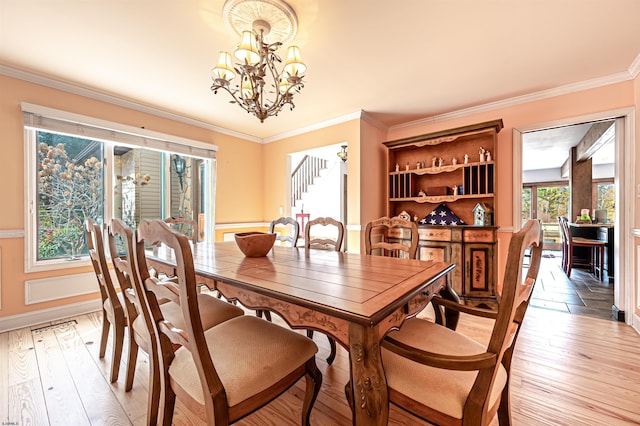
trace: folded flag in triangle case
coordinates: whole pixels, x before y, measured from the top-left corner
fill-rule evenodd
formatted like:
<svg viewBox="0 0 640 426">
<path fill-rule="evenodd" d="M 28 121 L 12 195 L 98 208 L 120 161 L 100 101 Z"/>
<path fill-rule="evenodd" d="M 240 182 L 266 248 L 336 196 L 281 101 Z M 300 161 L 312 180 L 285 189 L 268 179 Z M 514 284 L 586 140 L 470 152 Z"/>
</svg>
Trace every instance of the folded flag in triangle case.
<svg viewBox="0 0 640 426">
<path fill-rule="evenodd" d="M 460 219 L 443 203 L 442 203 L 426 216 L 418 222 L 419 224 L 434 225 L 465 225 L 464 221 Z"/>
</svg>

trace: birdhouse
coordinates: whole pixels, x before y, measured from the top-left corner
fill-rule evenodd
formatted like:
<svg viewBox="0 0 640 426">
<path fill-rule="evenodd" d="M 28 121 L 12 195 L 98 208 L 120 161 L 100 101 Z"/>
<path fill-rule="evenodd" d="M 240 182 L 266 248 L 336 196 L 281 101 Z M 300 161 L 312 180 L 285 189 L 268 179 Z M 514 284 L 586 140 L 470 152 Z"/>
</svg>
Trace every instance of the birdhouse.
<svg viewBox="0 0 640 426">
<path fill-rule="evenodd" d="M 473 209 L 474 217 L 474 226 L 493 226 L 493 210 L 488 206 L 484 203 L 477 203 Z"/>
</svg>

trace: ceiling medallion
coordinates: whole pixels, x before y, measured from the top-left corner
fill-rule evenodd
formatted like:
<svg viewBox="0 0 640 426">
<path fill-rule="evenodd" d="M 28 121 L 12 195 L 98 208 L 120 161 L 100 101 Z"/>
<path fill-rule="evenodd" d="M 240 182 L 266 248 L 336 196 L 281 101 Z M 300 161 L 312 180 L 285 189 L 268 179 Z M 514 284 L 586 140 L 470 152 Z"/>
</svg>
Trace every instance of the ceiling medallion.
<svg viewBox="0 0 640 426">
<path fill-rule="evenodd" d="M 212 70 L 213 84 L 210 89 L 216 94 L 218 89 L 225 89 L 233 98 L 232 103 L 236 103 L 249 113 L 254 114 L 262 123 L 267 117 L 277 115 L 285 105 L 289 104 L 291 111 L 294 107 L 293 96 L 304 86 L 302 81 L 306 67 L 301 58 L 300 49 L 296 46 L 289 46 L 284 68 L 279 72 L 275 64 L 283 62 L 276 52 L 282 44 L 291 41 L 297 32 L 297 19 L 294 10 L 282 0 L 227 0 L 223 8 L 223 17 L 229 27 L 242 37 L 234 55 L 236 64 L 232 64 L 232 55 L 224 50 L 220 52 L 216 66 Z M 231 81 L 238 74 L 239 82 L 232 86 Z"/>
</svg>

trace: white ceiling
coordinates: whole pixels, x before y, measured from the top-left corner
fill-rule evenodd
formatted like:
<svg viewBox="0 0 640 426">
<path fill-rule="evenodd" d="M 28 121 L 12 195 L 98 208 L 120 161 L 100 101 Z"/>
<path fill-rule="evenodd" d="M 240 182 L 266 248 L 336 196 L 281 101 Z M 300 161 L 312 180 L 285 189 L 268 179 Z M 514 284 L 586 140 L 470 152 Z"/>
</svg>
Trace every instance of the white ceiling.
<svg viewBox="0 0 640 426">
<path fill-rule="evenodd" d="M 219 50 L 232 50 L 238 39 L 221 20 L 224 0 L 122 0 L 100 1 L 74 0 L 0 0 L 0 72 L 26 71 L 258 138 L 268 138 L 364 110 L 383 125 L 390 126 L 501 100 L 594 79 L 629 75 L 640 50 L 640 0 L 402 0 L 289 0 L 298 17 L 299 29 L 294 43 L 299 45 L 308 68 L 305 89 L 295 98 L 296 108 L 262 122 L 230 103 L 227 93 L 212 94 L 210 74 Z"/>
<path fill-rule="evenodd" d="M 560 169 L 568 159 L 571 148 L 577 145 L 594 123 L 584 123 L 525 133 L 522 138 L 523 149 L 522 154 L 522 171 L 527 171 L 543 169 Z M 615 162 L 614 126 L 602 135 L 602 141 L 608 141 L 591 156 L 593 165 L 610 164 Z"/>
</svg>

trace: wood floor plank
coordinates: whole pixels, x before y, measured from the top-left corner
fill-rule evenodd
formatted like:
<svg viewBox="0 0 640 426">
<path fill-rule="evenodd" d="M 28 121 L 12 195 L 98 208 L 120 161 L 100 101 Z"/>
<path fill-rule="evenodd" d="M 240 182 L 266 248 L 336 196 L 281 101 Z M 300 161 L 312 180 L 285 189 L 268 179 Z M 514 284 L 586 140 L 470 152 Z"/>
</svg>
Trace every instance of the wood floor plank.
<svg viewBox="0 0 640 426">
<path fill-rule="evenodd" d="M 76 329 L 75 325 L 66 328 L 55 330 L 63 355 L 81 399 L 91 425 L 114 425 L 131 424 L 127 413 L 122 406 L 114 393 L 113 389 L 107 381 L 101 374 L 97 374 L 95 362 L 86 347 L 80 333 Z M 86 318 L 82 316 L 77 318 L 80 323 L 80 318 Z"/>
<path fill-rule="evenodd" d="M 8 332 L 8 399 L 7 422 L 16 422 L 20 425 L 27 424 L 48 424 L 48 420 L 42 388 L 40 382 L 40 375 L 35 354 L 31 331 L 28 327 Z"/>
<path fill-rule="evenodd" d="M 0 333 L 0 421 L 5 422 L 9 421 L 7 417 L 9 408 L 9 401 L 8 390 L 9 386 L 8 369 L 8 333 Z"/>
<path fill-rule="evenodd" d="M 640 335 L 624 323 L 530 307 L 514 355 L 511 384 L 512 417 L 514 426 L 584 426 L 640 425 Z M 78 325 L 52 332 L 58 341 L 59 356 L 49 333 L 42 341 L 27 329 L 0 334 L 0 420 L 16 421 L 20 424 L 59 424 L 55 413 L 46 414 L 42 382 L 48 407 L 52 400 L 76 415 L 73 399 L 80 400 L 91 424 L 145 425 L 148 370 L 148 358 L 141 352 L 136 367 L 136 377 L 132 392 L 124 392 L 124 371 L 126 366 L 123 358 L 119 382 L 108 384 L 110 350 L 104 359 L 97 358 L 102 314 L 97 312 L 76 317 Z M 344 387 L 349 375 L 349 354 L 340 347 L 334 365 L 327 366 L 325 359 L 330 350 L 325 335 L 316 332 L 314 339 L 318 346 L 317 364 L 323 375 L 323 385 L 311 415 L 312 425 L 351 425 L 351 412 L 344 396 Z M 270 404 L 239 422 L 239 426 L 272 425 L 298 425 L 304 392 L 303 380 Z M 493 321 L 462 315 L 458 330 L 481 342 L 487 342 Z M 390 406 L 389 425 L 429 425 L 394 406 Z M 173 424 L 181 426 L 204 425 L 178 401 Z M 559 275 L 557 284 L 553 282 L 552 273 L 544 275 L 547 285 L 561 289 L 567 277 Z M 76 390 L 72 391 L 62 371 L 50 372 L 50 368 L 61 369 L 66 368 Z M 46 393 L 51 384 L 66 391 L 53 398 Z M 421 316 L 432 319 L 433 311 L 427 310 Z M 274 322 L 282 325 L 281 320 L 274 314 Z M 499 425 L 495 418 L 490 426 Z"/>
<path fill-rule="evenodd" d="M 99 349 L 99 333 L 101 325 L 96 329 L 94 328 L 96 323 L 101 324 L 100 316 L 88 314 L 77 318 L 77 324 L 74 328 L 83 345 L 86 355 L 99 370 L 102 381 L 107 385 L 129 419 L 146 419 L 147 385 L 148 375 L 144 374 L 137 374 L 134 381 L 134 387 L 139 391 L 124 392 L 124 384 L 126 368 L 126 360 L 122 360 L 118 382 L 109 385 L 109 379 L 111 360 L 111 347 L 112 341 L 111 336 L 108 342 L 109 346 L 103 359 L 99 359 L 98 355 Z M 126 353 L 129 345 L 125 345 L 122 358 L 126 358 Z M 140 356 L 138 363 L 141 363 L 143 356 Z M 128 336 L 125 333 L 125 342 Z"/>
<path fill-rule="evenodd" d="M 33 332 L 34 344 L 43 391 L 50 423 L 60 425 L 66 424 L 81 425 L 86 425 L 90 424 L 83 405 L 72 377 L 67 366 L 55 332 L 51 330 L 45 330 L 41 332 Z"/>
</svg>

